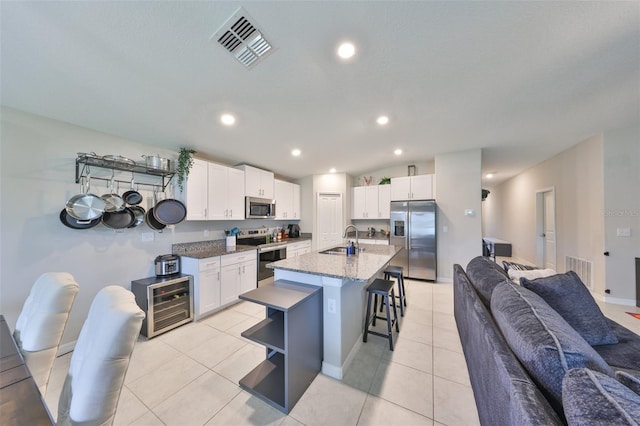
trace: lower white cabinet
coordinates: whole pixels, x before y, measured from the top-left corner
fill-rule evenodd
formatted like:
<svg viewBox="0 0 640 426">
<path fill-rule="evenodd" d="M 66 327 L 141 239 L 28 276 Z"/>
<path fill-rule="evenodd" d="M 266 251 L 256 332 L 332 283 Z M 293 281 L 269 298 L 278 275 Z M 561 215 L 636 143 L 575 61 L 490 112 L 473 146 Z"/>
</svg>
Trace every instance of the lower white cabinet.
<svg viewBox="0 0 640 426">
<path fill-rule="evenodd" d="M 220 291 L 221 285 L 221 271 L 220 256 L 210 258 L 198 259 L 186 257 L 182 257 L 182 272 L 194 276 L 194 301 L 195 319 L 197 320 L 213 312 L 221 306 Z"/>
<path fill-rule="evenodd" d="M 251 251 L 221 256 L 221 283 L 220 292 L 221 306 L 238 300 L 238 295 L 257 287 L 257 256 L 256 251 L 252 250 Z"/>
<path fill-rule="evenodd" d="M 293 258 L 303 254 L 311 252 L 311 240 L 304 240 L 306 241 L 292 242 L 294 243 L 289 242 L 287 245 L 287 258 Z"/>
</svg>

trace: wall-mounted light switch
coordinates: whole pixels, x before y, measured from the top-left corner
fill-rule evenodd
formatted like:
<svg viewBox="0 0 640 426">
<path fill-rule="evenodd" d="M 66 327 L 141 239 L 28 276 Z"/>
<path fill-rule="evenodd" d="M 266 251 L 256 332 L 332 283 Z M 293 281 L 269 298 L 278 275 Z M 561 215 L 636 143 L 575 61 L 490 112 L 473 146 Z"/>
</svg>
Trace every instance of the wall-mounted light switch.
<svg viewBox="0 0 640 426">
<path fill-rule="evenodd" d="M 620 237 L 630 237 L 631 235 L 631 228 L 617 228 L 617 236 Z"/>
</svg>

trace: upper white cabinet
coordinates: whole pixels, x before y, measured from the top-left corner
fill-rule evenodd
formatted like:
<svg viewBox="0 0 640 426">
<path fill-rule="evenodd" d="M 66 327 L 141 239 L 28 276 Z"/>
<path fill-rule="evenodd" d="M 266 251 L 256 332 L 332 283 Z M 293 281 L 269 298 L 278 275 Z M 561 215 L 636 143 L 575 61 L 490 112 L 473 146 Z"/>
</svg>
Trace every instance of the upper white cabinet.
<svg viewBox="0 0 640 426">
<path fill-rule="evenodd" d="M 244 171 L 201 160 L 195 159 L 188 177 L 183 198 L 187 208 L 186 220 L 244 220 Z"/>
<path fill-rule="evenodd" d="M 248 196 L 272 199 L 274 198 L 274 176 L 273 172 L 268 171 L 245 165 L 240 165 L 235 168 L 237 168 L 244 171 L 245 179 L 245 195 Z"/>
<path fill-rule="evenodd" d="M 390 217 L 389 185 L 372 185 L 372 186 L 353 187 L 352 208 L 352 219 L 387 219 Z"/>
<path fill-rule="evenodd" d="M 185 184 L 182 196 L 187 208 L 186 220 L 207 220 L 208 187 L 207 175 L 208 171 L 208 163 L 198 159 L 194 159 L 193 164 Z"/>
<path fill-rule="evenodd" d="M 433 177 L 432 173 L 427 175 L 422 175 L 392 178 L 391 179 L 390 197 L 391 201 L 414 200 L 422 200 L 433 199 Z"/>
<path fill-rule="evenodd" d="M 300 219 L 300 186 L 289 182 L 279 180 L 275 179 L 274 184 L 276 205 L 276 214 L 275 219 Z"/>
</svg>

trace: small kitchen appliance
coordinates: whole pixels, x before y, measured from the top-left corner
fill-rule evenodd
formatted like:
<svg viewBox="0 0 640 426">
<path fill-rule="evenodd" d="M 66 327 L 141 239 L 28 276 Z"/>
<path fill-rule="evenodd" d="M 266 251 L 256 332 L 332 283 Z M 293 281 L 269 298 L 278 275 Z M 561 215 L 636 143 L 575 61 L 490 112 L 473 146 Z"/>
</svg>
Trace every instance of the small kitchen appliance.
<svg viewBox="0 0 640 426">
<path fill-rule="evenodd" d="M 300 229 L 299 225 L 295 224 L 289 224 L 288 227 L 288 232 L 289 238 L 299 238 L 300 236 Z"/>
<path fill-rule="evenodd" d="M 245 197 L 245 219 L 270 219 L 275 218 L 276 212 L 276 207 L 275 200 L 271 199 L 258 198 L 254 197 Z"/>
<path fill-rule="evenodd" d="M 155 258 L 155 273 L 157 277 L 162 277 L 176 274 L 180 273 L 180 258 L 178 255 L 170 254 L 166 254 L 164 255 L 160 255 Z"/>
</svg>

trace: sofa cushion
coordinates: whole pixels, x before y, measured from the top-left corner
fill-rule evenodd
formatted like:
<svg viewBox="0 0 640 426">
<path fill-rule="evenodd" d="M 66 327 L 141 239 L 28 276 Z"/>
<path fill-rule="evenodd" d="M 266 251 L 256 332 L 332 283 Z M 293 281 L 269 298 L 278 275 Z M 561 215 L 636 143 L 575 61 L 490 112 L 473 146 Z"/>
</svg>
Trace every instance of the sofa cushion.
<svg viewBox="0 0 640 426">
<path fill-rule="evenodd" d="M 611 345 L 604 345 L 594 346 L 594 350 L 599 353 L 602 358 L 612 367 L 629 369 L 640 370 L 640 336 L 612 320 L 606 317 L 607 324 L 615 335 L 619 344 Z"/>
<path fill-rule="evenodd" d="M 609 327 L 604 316 L 587 288 L 573 270 L 563 274 L 559 274 L 534 280 L 522 279 L 521 285 L 539 295 L 555 310 L 592 346 L 618 343 L 618 340 Z"/>
<path fill-rule="evenodd" d="M 592 426 L 605 425 L 637 425 L 640 418 L 640 397 L 628 388 L 609 376 L 585 368 L 571 369 L 565 376 L 563 382 L 563 398 L 564 412 L 569 425 L 588 425 Z"/>
<path fill-rule="evenodd" d="M 516 283 L 516 284 L 520 284 L 521 278 L 525 278 L 531 280 L 539 278 L 546 277 L 557 274 L 557 271 L 550 269 L 543 269 L 521 270 L 509 269 L 508 274 L 510 279 Z"/>
<path fill-rule="evenodd" d="M 486 257 L 478 256 L 470 261 L 467 267 L 466 273 L 477 292 L 482 302 L 488 307 L 490 306 L 491 295 L 495 286 L 500 283 L 508 280 L 508 276 L 500 266 Z"/>
<path fill-rule="evenodd" d="M 497 324 L 511 349 L 532 377 L 546 394 L 558 412 L 562 412 L 562 380 L 567 371 L 573 368 L 587 367 L 613 376 L 614 372 L 598 354 L 570 325 L 539 296 L 527 289 L 508 281 L 498 285 L 494 290 L 491 300 L 491 309 Z"/>
<path fill-rule="evenodd" d="M 626 369 L 624 370 L 615 370 L 616 377 L 619 381 L 627 387 L 634 391 L 636 394 L 640 395 L 640 371 Z"/>
<path fill-rule="evenodd" d="M 537 267 L 514 262 L 507 261 L 503 261 L 503 266 L 506 273 L 509 273 L 509 270 L 532 270 L 537 269 Z"/>
</svg>

